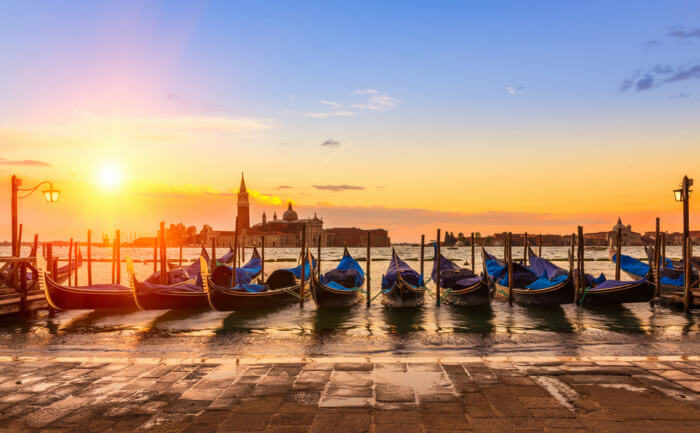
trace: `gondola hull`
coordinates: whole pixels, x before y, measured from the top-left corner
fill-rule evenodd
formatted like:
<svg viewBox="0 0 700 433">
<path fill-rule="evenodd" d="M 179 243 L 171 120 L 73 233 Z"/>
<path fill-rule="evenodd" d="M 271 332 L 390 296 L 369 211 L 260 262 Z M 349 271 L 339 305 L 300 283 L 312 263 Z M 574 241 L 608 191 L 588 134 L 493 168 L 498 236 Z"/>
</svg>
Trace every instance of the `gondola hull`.
<svg viewBox="0 0 700 433">
<path fill-rule="evenodd" d="M 73 287 L 63 286 L 46 277 L 45 280 L 45 292 L 47 300 L 52 307 L 61 310 L 84 309 L 129 308 L 137 308 L 130 290 L 126 287 L 121 291 L 92 289 L 88 287 Z"/>
<path fill-rule="evenodd" d="M 655 288 L 653 284 L 646 280 L 642 282 L 635 281 L 622 286 L 605 289 L 587 289 L 582 296 L 580 302 L 581 305 L 600 305 L 641 302 L 648 302 L 652 300 L 655 292 Z"/>
<path fill-rule="evenodd" d="M 208 309 L 209 305 L 206 293 L 202 292 L 171 291 L 165 292 L 157 292 L 145 291 L 140 284 L 136 282 L 133 296 L 138 307 L 142 310 L 188 309 Z"/>
<path fill-rule="evenodd" d="M 445 301 L 450 304 L 461 306 L 481 306 L 490 304 L 490 300 L 491 298 L 488 284 L 482 278 L 479 282 L 469 287 L 457 290 L 450 291 L 445 297 Z"/>
<path fill-rule="evenodd" d="M 310 290 L 313 299 L 317 306 L 324 308 L 346 308 L 358 304 L 362 299 L 362 293 L 357 290 L 339 290 L 328 286 L 319 281 L 318 275 L 315 272 L 309 282 Z"/>
<path fill-rule="evenodd" d="M 389 307 L 400 308 L 406 308 L 422 306 L 424 302 L 425 290 L 413 287 L 404 281 L 399 279 L 396 284 L 392 287 L 390 291 L 383 293 L 382 298 L 382 304 Z"/>
<path fill-rule="evenodd" d="M 533 290 L 529 289 L 513 288 L 513 302 L 524 305 L 557 305 L 574 303 L 575 290 L 573 282 L 570 276 L 565 281 L 548 288 Z M 492 281 L 491 284 L 494 298 L 504 301 L 509 301 L 509 288 Z"/>
<path fill-rule="evenodd" d="M 212 308 L 218 311 L 251 311 L 279 307 L 300 302 L 300 297 L 301 286 L 297 285 L 282 289 L 269 290 L 264 292 L 248 292 L 217 287 L 209 280 L 209 303 Z M 309 296 L 308 286 L 304 294 L 305 298 Z"/>
</svg>

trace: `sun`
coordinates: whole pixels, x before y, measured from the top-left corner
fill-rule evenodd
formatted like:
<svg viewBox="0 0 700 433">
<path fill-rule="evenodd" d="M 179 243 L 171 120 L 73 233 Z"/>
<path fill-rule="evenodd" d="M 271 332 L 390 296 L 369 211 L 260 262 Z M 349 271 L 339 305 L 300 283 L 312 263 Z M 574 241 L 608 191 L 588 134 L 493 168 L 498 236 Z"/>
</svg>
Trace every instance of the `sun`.
<svg viewBox="0 0 700 433">
<path fill-rule="evenodd" d="M 104 189 L 111 190 L 117 189 L 122 183 L 123 175 L 121 168 L 117 165 L 113 163 L 105 163 L 98 168 L 97 173 L 97 178 L 99 183 Z"/>
</svg>

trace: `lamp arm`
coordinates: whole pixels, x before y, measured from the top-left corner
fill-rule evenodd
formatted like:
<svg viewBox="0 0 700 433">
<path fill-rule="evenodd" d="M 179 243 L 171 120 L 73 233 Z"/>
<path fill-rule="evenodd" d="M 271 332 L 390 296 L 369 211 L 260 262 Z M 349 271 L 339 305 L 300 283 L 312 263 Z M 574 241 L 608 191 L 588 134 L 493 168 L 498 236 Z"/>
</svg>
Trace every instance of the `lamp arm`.
<svg viewBox="0 0 700 433">
<path fill-rule="evenodd" d="M 40 187 L 43 185 L 48 184 L 52 187 L 52 182 L 47 180 L 45 180 L 35 186 L 31 188 L 17 188 L 18 193 L 19 192 L 26 192 L 28 193 L 20 197 L 18 196 L 19 199 L 27 198 L 28 197 L 32 194 Z"/>
</svg>

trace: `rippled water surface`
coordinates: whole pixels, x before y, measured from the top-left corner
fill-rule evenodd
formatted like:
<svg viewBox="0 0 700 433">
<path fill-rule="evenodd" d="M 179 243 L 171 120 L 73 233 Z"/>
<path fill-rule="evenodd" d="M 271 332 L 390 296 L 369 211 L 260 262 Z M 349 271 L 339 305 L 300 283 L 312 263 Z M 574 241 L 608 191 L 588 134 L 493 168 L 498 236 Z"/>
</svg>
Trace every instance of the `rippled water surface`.
<svg viewBox="0 0 700 433">
<path fill-rule="evenodd" d="M 294 305 L 274 310 L 254 312 L 175 311 L 60 311 L 52 319 L 42 312 L 27 320 L 0 318 L 0 337 L 8 349 L 24 344 L 54 350 L 88 346 L 112 347 L 116 350 L 140 350 L 152 343 L 172 343 L 172 349 L 183 351 L 218 351 L 242 353 L 327 354 L 365 354 L 444 352 L 477 353 L 535 351 L 566 353 L 623 351 L 628 354 L 683 353 L 697 349 L 698 313 L 685 315 L 667 308 L 644 303 L 592 308 L 578 308 L 572 305 L 548 308 L 526 307 L 493 301 L 491 306 L 467 309 L 445 305 L 436 308 L 433 298 L 426 296 L 426 306 L 416 309 L 386 309 L 377 298 L 368 309 L 364 304 L 345 310 L 318 310 L 311 299 L 304 306 Z M 606 248 L 586 248 L 586 272 L 614 275 L 614 266 L 608 261 Z M 391 248 L 373 248 L 371 270 L 372 294 L 377 294 L 391 252 Z M 292 266 L 298 254 L 297 249 L 266 249 L 266 274 L 278 268 Z M 567 247 L 546 247 L 542 255 L 567 269 Z M 322 265 L 324 272 L 334 267 L 342 254 L 342 248 L 329 248 L 322 251 Z M 397 247 L 398 254 L 419 270 L 420 247 Z M 97 262 L 93 267 L 94 282 L 108 282 L 111 277 L 111 264 Z M 443 254 L 461 264 L 472 254 L 470 248 L 444 249 Z M 123 248 L 122 257 L 131 256 L 135 261 L 152 258 L 153 250 Z M 137 263 L 136 272 L 141 279 L 152 273 L 153 264 Z M 640 258 L 645 255 L 642 247 L 626 247 L 624 253 Z M 182 252 L 187 261 L 198 257 L 199 248 L 187 248 Z M 358 248 L 349 250 L 365 266 L 366 249 Z M 109 258 L 110 249 L 94 247 L 93 257 Z M 668 257 L 679 257 L 681 248 L 668 247 Z M 79 274 L 80 283 L 85 285 L 87 272 L 84 265 Z M 503 247 L 492 247 L 488 251 L 501 258 Z M 68 249 L 55 249 L 53 253 L 65 258 Z M 178 259 L 178 249 L 170 249 L 169 258 Z M 514 248 L 513 257 L 522 257 L 522 248 Z M 481 261 L 477 250 L 475 268 L 480 269 Z M 426 275 L 432 268 L 432 262 L 425 261 Z M 122 267 L 122 279 L 126 282 L 126 270 Z M 426 248 L 426 257 L 432 257 L 431 249 Z"/>
</svg>

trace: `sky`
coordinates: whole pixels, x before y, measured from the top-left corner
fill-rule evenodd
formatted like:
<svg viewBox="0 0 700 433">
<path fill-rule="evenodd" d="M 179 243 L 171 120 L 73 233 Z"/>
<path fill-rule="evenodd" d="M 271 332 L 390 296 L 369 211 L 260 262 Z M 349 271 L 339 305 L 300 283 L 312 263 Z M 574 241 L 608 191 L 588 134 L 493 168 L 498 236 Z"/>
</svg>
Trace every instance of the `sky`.
<svg viewBox="0 0 700 433">
<path fill-rule="evenodd" d="M 579 224 L 587 231 L 609 230 L 619 217 L 639 231 L 651 230 L 658 215 L 665 230 L 681 230 L 681 207 L 672 194 L 684 175 L 700 179 L 700 2 L 666 1 L 402 2 L 68 1 L 0 2 L 0 178 L 6 179 L 0 201 L 9 204 L 0 217 L 0 240 L 10 238 L 9 178 L 16 173 L 27 187 L 47 179 L 62 191 L 60 203 L 48 204 L 37 194 L 20 201 L 20 219 L 27 233 L 39 233 L 41 239 L 81 238 L 89 227 L 94 232 L 153 232 L 161 221 L 231 230 L 235 216 L 235 194 L 243 171 L 252 196 L 251 221 L 259 222 L 263 211 L 280 214 L 291 200 L 302 218 L 318 213 L 326 226 L 384 227 L 395 241 L 414 241 L 438 228 L 456 232 L 572 233 Z M 691 229 L 700 222 L 691 200 Z"/>
</svg>

